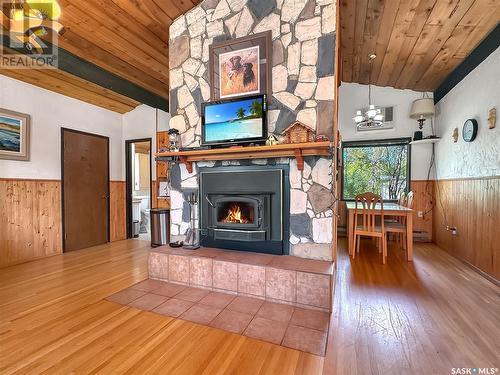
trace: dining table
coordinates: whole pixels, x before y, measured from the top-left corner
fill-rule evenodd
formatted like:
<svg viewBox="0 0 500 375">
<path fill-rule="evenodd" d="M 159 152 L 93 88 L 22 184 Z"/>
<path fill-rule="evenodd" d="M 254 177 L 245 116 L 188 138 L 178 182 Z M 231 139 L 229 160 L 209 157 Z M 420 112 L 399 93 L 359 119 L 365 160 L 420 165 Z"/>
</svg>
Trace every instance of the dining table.
<svg viewBox="0 0 500 375">
<path fill-rule="evenodd" d="M 396 203 L 388 202 L 383 204 L 383 208 L 384 218 L 391 217 L 403 217 L 407 218 L 404 220 L 406 227 L 406 243 L 407 261 L 413 261 L 413 209 L 398 204 Z M 347 201 L 346 205 L 348 213 L 348 225 L 347 230 L 349 255 L 352 255 L 354 240 L 354 215 L 356 207 L 356 202 L 352 201 Z M 381 206 L 379 203 L 375 205 L 375 215 L 381 216 Z M 358 203 L 358 212 L 363 210 L 362 204 Z"/>
</svg>

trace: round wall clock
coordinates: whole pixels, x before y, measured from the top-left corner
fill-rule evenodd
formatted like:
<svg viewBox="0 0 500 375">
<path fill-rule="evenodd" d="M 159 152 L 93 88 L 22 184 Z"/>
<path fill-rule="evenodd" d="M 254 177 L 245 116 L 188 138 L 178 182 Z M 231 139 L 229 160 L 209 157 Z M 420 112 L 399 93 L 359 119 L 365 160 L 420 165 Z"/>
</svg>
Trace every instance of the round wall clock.
<svg viewBox="0 0 500 375">
<path fill-rule="evenodd" d="M 462 132 L 463 139 L 467 142 L 472 142 L 476 137 L 478 129 L 478 124 L 477 120 L 473 119 L 468 119 L 464 124 Z"/>
</svg>

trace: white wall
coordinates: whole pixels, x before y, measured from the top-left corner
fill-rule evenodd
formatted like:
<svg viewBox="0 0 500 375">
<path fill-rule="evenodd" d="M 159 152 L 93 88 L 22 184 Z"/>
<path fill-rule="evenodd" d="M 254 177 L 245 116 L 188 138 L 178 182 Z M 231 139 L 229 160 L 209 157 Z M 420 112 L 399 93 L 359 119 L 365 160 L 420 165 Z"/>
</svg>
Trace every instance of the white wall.
<svg viewBox="0 0 500 375">
<path fill-rule="evenodd" d="M 26 83 L 0 75 L 0 107 L 31 115 L 30 161 L 14 161 L 0 159 L 0 178 L 56 179 L 61 179 L 60 141 L 61 137 L 60 132 L 61 127 L 69 128 L 106 136 L 110 138 L 110 180 L 125 180 L 125 151 L 124 143 L 126 139 L 152 138 L 153 153 L 156 149 L 156 122 L 155 109 L 146 105 L 142 105 L 130 112 L 123 115 Z M 158 110 L 158 125 L 161 130 L 167 130 L 170 117 L 169 113 Z M 153 168 L 153 179 L 155 179 L 155 168 Z"/>
<path fill-rule="evenodd" d="M 437 145 L 436 152 L 437 175 L 439 179 L 496 176 L 500 175 L 500 47 L 470 73 L 442 99 L 437 104 L 436 128 L 438 133 L 442 138 Z M 476 139 L 471 143 L 465 142 L 462 137 L 462 128 L 465 121 L 470 118 L 478 120 L 478 133 Z M 488 110 L 496 106 L 498 114 L 497 126 L 493 129 L 488 129 Z M 455 127 L 459 128 L 459 139 L 456 144 L 452 139 L 452 134 Z"/>
<path fill-rule="evenodd" d="M 143 104 L 131 111 L 123 115 L 123 140 L 139 139 L 144 138 L 152 138 L 152 179 L 156 180 L 156 168 L 154 168 L 154 154 L 156 151 L 156 143 L 157 121 L 158 123 L 158 130 L 163 131 L 168 130 L 168 126 L 170 118 L 170 114 L 161 110 L 158 110 L 158 121 L 156 118 L 156 110 L 153 108 Z M 125 160 L 123 160 L 123 168 L 125 168 Z"/>
<path fill-rule="evenodd" d="M 364 131 L 358 132 L 352 119 L 357 110 L 367 106 L 368 98 L 368 86 L 354 83 L 347 83 L 343 82 L 340 87 L 339 96 L 339 129 L 341 133 L 343 141 L 351 141 L 384 139 L 408 137 L 413 137 L 413 133 L 418 130 L 418 125 L 416 121 L 409 118 L 409 114 L 411 107 L 413 101 L 422 97 L 422 93 L 410 90 L 403 90 L 386 87 L 372 86 L 372 100 L 376 106 L 394 106 L 394 128 L 384 130 Z M 426 180 L 428 172 L 432 147 L 431 145 L 412 145 L 411 168 L 412 180 Z M 427 120 L 424 126 L 424 136 L 431 135 L 430 124 L 430 120 Z"/>
<path fill-rule="evenodd" d="M 106 136 L 110 138 L 110 179 L 115 180 L 123 180 L 122 161 L 123 157 L 122 134 L 122 116 L 117 113 L 16 80 L 0 75 L 0 107 L 11 110 L 31 115 L 30 161 L 22 161 L 0 160 L 0 178 L 61 179 L 61 150 L 60 146 L 61 134 L 61 127 L 70 128 Z"/>
</svg>

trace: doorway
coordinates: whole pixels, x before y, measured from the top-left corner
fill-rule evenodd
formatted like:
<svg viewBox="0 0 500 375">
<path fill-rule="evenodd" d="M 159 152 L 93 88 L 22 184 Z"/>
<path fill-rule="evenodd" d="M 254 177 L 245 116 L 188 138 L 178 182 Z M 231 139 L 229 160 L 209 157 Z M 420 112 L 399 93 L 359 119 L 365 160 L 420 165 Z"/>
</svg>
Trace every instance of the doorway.
<svg viewBox="0 0 500 375">
<path fill-rule="evenodd" d="M 152 138 L 141 139 L 128 140 L 125 142 L 126 152 L 126 187 L 127 195 L 126 199 L 127 233 L 127 238 L 138 238 L 149 241 L 151 239 L 150 212 L 152 205 L 152 187 L 151 178 L 152 174 L 151 161 Z"/>
<path fill-rule="evenodd" d="M 70 129 L 61 128 L 61 167 L 62 189 L 62 210 L 63 252 L 71 251 L 98 245 L 109 242 L 109 138 L 104 136 L 84 132 Z"/>
</svg>

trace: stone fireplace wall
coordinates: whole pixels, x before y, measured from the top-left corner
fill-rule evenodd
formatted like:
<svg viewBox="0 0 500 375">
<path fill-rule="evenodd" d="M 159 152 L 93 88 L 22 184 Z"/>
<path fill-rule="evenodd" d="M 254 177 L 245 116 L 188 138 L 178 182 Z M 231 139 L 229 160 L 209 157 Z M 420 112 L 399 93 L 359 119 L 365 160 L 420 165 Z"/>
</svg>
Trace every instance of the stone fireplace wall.
<svg viewBox="0 0 500 375">
<path fill-rule="evenodd" d="M 200 111 L 201 103 L 210 100 L 210 83 L 208 74 L 209 46 L 215 43 L 268 30 L 272 31 L 272 81 L 273 94 L 268 107 L 268 124 L 270 133 L 279 134 L 294 121 L 298 120 L 314 128 L 316 133 L 332 137 L 335 83 L 334 75 L 335 45 L 335 0 L 206 0 L 173 22 L 170 28 L 170 127 L 180 130 L 182 146 L 199 146 L 201 139 L 201 124 Z M 328 191 L 331 187 L 331 159 L 310 156 L 306 161 L 303 173 L 298 171 L 294 159 L 278 159 L 208 163 L 198 163 L 198 166 L 265 164 L 289 164 L 291 185 L 290 236 L 290 254 L 308 258 L 331 259 L 332 224 L 331 199 Z M 183 165 L 175 165 L 172 171 L 171 190 L 172 219 L 171 230 L 173 237 L 183 237 L 188 227 L 189 212 L 185 197 L 185 192 L 197 188 L 197 165 L 190 175 Z"/>
</svg>

